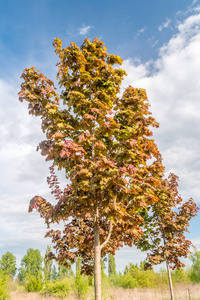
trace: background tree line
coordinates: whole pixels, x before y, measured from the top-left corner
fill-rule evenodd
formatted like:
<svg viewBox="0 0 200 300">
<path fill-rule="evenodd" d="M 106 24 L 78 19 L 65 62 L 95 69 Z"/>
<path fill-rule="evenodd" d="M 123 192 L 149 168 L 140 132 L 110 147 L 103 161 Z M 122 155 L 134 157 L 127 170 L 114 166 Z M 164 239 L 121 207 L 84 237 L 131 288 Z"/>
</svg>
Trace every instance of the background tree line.
<svg viewBox="0 0 200 300">
<path fill-rule="evenodd" d="M 61 298 L 66 297 L 71 290 L 76 294 L 77 299 L 86 299 L 89 292 L 92 292 L 94 281 L 93 277 L 89 277 L 81 274 L 81 256 L 76 261 L 75 273 L 71 267 L 67 269 L 64 265 L 59 266 L 54 264 L 51 260 L 48 259 L 48 255 L 51 251 L 51 249 L 48 245 L 44 258 L 38 249 L 29 248 L 21 261 L 19 269 L 17 271 L 16 262 L 16 257 L 10 252 L 5 253 L 0 260 L 0 299 L 8 299 L 9 295 L 9 286 L 11 282 L 19 287 L 24 291 L 29 292 L 39 292 L 43 294 L 51 294 Z M 125 288 L 145 287 L 152 288 L 159 286 L 168 284 L 167 271 L 162 268 L 158 271 L 153 270 L 145 270 L 145 261 L 141 261 L 139 265 L 137 264 L 130 263 L 126 265 L 123 272 L 117 272 L 115 258 L 111 253 L 102 262 L 102 279 L 104 290 L 103 292 L 106 293 L 106 288 L 114 286 Z M 192 263 L 190 267 L 172 271 L 172 280 L 174 283 L 193 282 L 200 282 L 200 251 L 195 250 L 193 254 L 189 256 Z M 105 274 L 106 263 L 108 266 L 108 275 Z"/>
</svg>

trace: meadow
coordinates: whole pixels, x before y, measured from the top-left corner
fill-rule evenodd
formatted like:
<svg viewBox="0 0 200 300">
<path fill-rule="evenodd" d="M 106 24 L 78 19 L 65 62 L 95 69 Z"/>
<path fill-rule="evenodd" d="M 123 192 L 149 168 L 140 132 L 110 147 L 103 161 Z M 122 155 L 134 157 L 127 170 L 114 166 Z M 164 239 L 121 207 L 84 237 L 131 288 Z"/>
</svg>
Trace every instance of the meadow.
<svg viewBox="0 0 200 300">
<path fill-rule="evenodd" d="M 103 296 L 101 300 L 170 300 L 169 290 L 168 286 L 162 286 L 155 288 L 143 288 L 127 289 L 116 287 L 111 288 L 106 291 Z M 174 288 L 175 300 L 200 300 L 200 284 L 196 283 L 184 283 L 180 284 L 176 284 Z M 31 292 L 29 293 L 13 291 L 11 293 L 11 299 L 14 300 L 55 300 L 60 299 L 51 295 L 43 295 L 43 296 L 36 292 Z M 78 298 L 72 293 L 68 296 L 62 299 L 64 300 L 77 300 Z M 85 299 L 88 300 L 93 300 L 93 292 Z"/>
</svg>

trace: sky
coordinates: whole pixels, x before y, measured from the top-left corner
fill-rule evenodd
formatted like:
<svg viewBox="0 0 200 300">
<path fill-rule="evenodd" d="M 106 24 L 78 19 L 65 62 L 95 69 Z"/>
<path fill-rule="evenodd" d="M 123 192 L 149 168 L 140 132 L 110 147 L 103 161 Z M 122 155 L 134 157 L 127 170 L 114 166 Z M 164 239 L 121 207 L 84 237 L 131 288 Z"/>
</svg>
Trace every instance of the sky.
<svg viewBox="0 0 200 300">
<path fill-rule="evenodd" d="M 200 194 L 199 187 L 200 173 L 200 0 L 184 0 L 180 1 L 148 0 L 73 1 L 63 0 L 20 0 L 16 1 L 8 0 L 0 0 L 0 159 L 0 257 L 8 251 L 12 252 L 17 258 L 18 267 L 21 259 L 25 255 L 28 248 L 40 249 L 43 256 L 47 245 L 51 245 L 51 240 L 44 237 L 46 230 L 44 223 L 37 212 L 28 213 L 29 200 L 36 195 L 40 195 L 47 199 L 52 199 L 46 180 L 49 173 L 49 164 L 36 150 L 37 146 L 44 138 L 40 126 L 40 120 L 28 114 L 26 103 L 19 102 L 18 95 L 22 81 L 20 77 L 24 68 L 34 66 L 52 80 L 56 79 L 56 65 L 57 61 L 52 44 L 54 36 L 62 39 L 65 47 L 75 41 L 79 47 L 85 38 L 93 39 L 97 37 L 104 42 L 109 52 L 120 56 L 123 60 L 123 67 L 128 74 L 122 85 L 122 89 L 128 85 L 146 89 L 153 115 L 160 124 L 159 129 L 154 130 L 154 138 L 163 157 L 163 162 L 166 168 L 166 174 L 173 172 L 180 177 L 179 192 L 185 201 L 192 197 L 199 206 Z M 118 271 L 122 271 L 129 262 L 136 263 L 144 259 L 146 254 L 134 248 L 124 247 L 116 253 L 116 262 Z M 188 237 L 199 250 L 200 244 L 200 213 L 196 218 L 192 220 Z M 59 174 L 60 179 L 63 184 L 63 174 Z"/>
</svg>

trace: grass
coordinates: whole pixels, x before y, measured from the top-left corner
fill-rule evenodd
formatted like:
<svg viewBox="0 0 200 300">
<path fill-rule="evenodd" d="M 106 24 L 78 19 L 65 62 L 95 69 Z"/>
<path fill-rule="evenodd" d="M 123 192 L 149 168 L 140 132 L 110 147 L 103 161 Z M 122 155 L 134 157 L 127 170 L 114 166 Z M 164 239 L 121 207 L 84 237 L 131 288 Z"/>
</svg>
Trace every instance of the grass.
<svg viewBox="0 0 200 300">
<path fill-rule="evenodd" d="M 48 295 L 42 296 L 38 293 L 37 292 L 23 293 L 15 292 L 11 292 L 11 300 L 57 300 L 58 298 Z M 70 296 L 64 299 L 70 300 L 78 300 L 72 296 Z"/>
<path fill-rule="evenodd" d="M 110 290 L 110 294 L 112 295 L 112 299 L 115 300 L 170 300 L 170 294 L 169 290 L 167 286 L 162 287 L 150 289 L 145 289 L 135 288 L 134 290 L 130 289 L 125 290 L 121 288 L 114 288 Z M 176 300 L 200 300 L 200 284 L 179 284 L 174 286 L 174 295 Z"/>
<path fill-rule="evenodd" d="M 170 300 L 170 296 L 168 286 L 156 288 L 151 289 L 139 288 L 132 289 L 114 288 L 109 289 L 106 294 L 106 297 L 102 297 L 102 300 Z M 174 286 L 174 294 L 176 300 L 200 300 L 200 284 L 185 283 L 183 284 L 178 284 Z M 12 300 L 57 300 L 57 298 L 50 296 L 42 296 L 38 293 L 22 293 L 14 291 L 10 294 L 12 295 Z M 71 293 L 65 300 L 78 300 Z M 92 297 L 88 297 L 88 300 L 92 300 Z"/>
</svg>

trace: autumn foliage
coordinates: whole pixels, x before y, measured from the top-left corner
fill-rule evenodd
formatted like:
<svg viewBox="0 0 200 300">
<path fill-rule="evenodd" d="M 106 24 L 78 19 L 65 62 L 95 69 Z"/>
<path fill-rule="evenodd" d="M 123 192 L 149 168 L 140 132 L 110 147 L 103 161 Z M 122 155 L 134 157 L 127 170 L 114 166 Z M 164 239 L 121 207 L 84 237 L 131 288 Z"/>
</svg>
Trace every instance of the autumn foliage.
<svg viewBox="0 0 200 300">
<path fill-rule="evenodd" d="M 86 38 L 80 48 L 74 43 L 62 49 L 62 41 L 57 38 L 54 41 L 55 52 L 59 57 L 57 80 L 62 93 L 57 92 L 53 82 L 47 78 L 34 67 L 25 69 L 21 77 L 24 81 L 21 86 L 19 97 L 20 101 L 27 101 L 30 114 L 41 117 L 41 127 L 46 136 L 46 140 L 42 141 L 38 148 L 48 161 L 52 161 L 48 183 L 56 200 L 56 204 L 52 204 L 40 196 L 36 196 L 31 200 L 29 211 L 37 209 L 48 226 L 55 222 L 63 224 L 63 231 L 49 229 L 46 236 L 51 237 L 57 254 L 50 254 L 62 264 L 68 266 L 69 262 L 74 263 L 77 256 L 82 257 L 82 270 L 90 275 L 100 262 L 100 258 L 109 253 L 114 254 L 116 250 L 125 245 L 131 246 L 138 241 L 143 233 L 142 225 L 145 221 L 142 212 L 152 206 L 159 211 L 159 206 L 154 206 L 160 198 L 158 189 L 162 184 L 164 168 L 162 164 L 161 156 L 152 137 L 151 127 L 158 127 L 158 124 L 151 115 L 145 89 L 136 89 L 130 86 L 120 92 L 120 86 L 126 73 L 120 66 L 122 62 L 120 57 L 108 53 L 104 43 L 95 38 L 92 42 Z M 62 191 L 59 186 L 54 167 L 65 170 L 67 182 L 66 188 Z"/>
<path fill-rule="evenodd" d="M 140 239 L 137 245 L 144 250 L 150 250 L 148 254 L 146 267 L 150 268 L 154 265 L 166 261 L 172 269 L 179 269 L 185 266 L 185 264 L 181 262 L 180 257 L 187 257 L 191 250 L 192 242 L 186 238 L 184 234 L 188 232 L 189 222 L 193 217 L 197 215 L 198 208 L 191 197 L 187 202 L 183 202 L 183 200 L 178 192 L 178 178 L 175 174 L 171 173 L 167 179 L 162 179 L 160 186 L 156 193 L 159 199 L 159 201 L 155 203 L 145 212 L 146 216 L 143 228 L 144 235 Z"/>
</svg>

